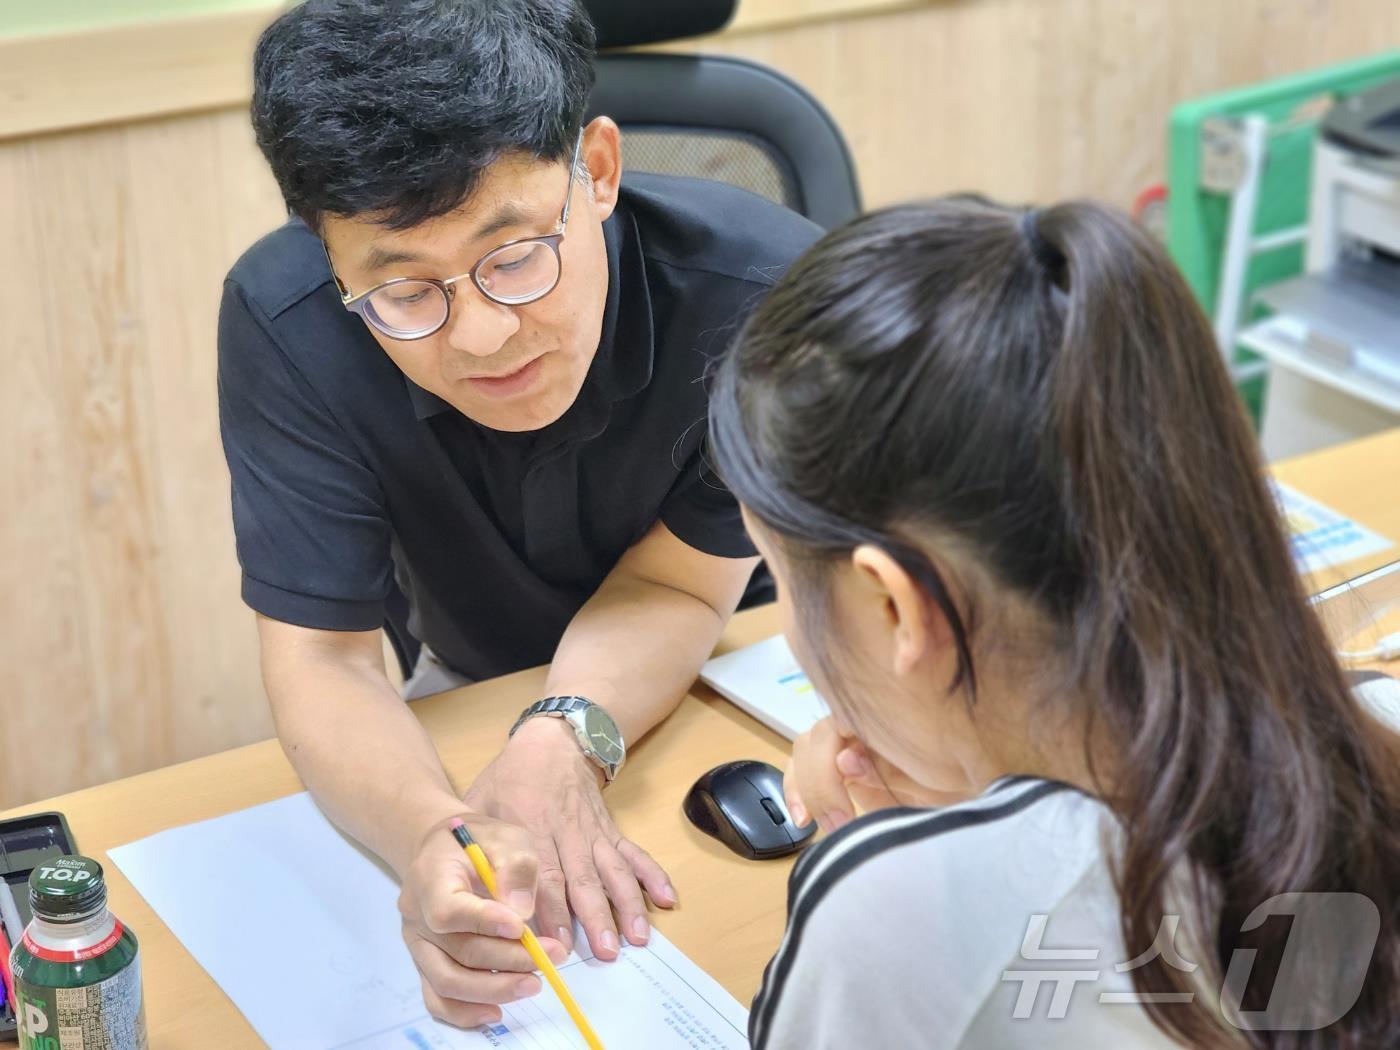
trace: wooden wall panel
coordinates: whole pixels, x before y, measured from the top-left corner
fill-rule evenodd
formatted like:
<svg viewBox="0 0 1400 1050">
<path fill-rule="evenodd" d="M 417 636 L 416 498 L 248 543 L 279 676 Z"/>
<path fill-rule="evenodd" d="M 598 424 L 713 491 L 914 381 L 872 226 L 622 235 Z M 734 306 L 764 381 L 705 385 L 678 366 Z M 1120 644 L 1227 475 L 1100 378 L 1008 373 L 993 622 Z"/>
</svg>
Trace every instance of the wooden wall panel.
<svg viewBox="0 0 1400 1050">
<path fill-rule="evenodd" d="M 0 661 L 7 673 L 0 699 L 0 806 L 57 792 L 81 781 L 94 739 L 84 725 L 95 687 L 84 604 L 85 584 L 73 553 L 78 545 L 79 517 L 73 496 L 76 478 L 66 451 L 66 426 L 55 395 L 57 384 L 51 321 L 61 309 L 39 263 L 42 242 L 35 210 L 10 204 L 32 200 L 34 143 L 0 145 L 0 223 L 0 311 L 4 364 L 0 379 L 0 493 Z"/>
<path fill-rule="evenodd" d="M 130 126 L 126 131 L 124 180 L 132 187 L 132 259 L 140 284 L 143 343 L 160 354 L 149 376 L 152 410 L 154 498 L 160 518 L 161 545 L 157 553 L 159 597 L 170 632 L 169 663 L 170 759 L 184 759 L 268 736 L 272 729 L 260 688 L 253 617 L 237 600 L 239 582 L 217 419 L 214 335 L 222 276 L 238 253 L 284 216 L 272 181 L 252 144 L 245 114 L 233 110 Z"/>
<path fill-rule="evenodd" d="M 969 0 L 947 0 L 896 12 L 794 26 L 783 31 L 715 37 L 687 46 L 766 62 L 796 78 L 827 106 L 852 143 L 868 204 L 877 205 L 924 195 L 974 189 L 1017 203 L 1091 194 L 1127 206 L 1139 190 L 1163 178 L 1167 118 L 1172 107 L 1183 99 L 1400 46 L 1400 5 L 1386 0 Z"/>
<path fill-rule="evenodd" d="M 10 675 L 0 712 L 0 807 L 268 737 L 272 728 L 261 692 L 252 615 L 241 604 L 216 409 L 214 335 L 222 276 L 243 248 L 282 219 L 283 209 L 241 109 L 0 143 L 0 227 L 7 250 L 0 262 L 0 316 L 5 317 L 5 368 L 0 390 L 0 490 L 8 509 L 0 521 L 0 581 L 5 595 L 0 651 Z"/>
<path fill-rule="evenodd" d="M 229 106 L 246 100 L 251 89 L 251 52 L 260 31 L 275 16 L 277 4 L 263 11 L 202 12 L 181 18 L 122 24 L 92 29 L 0 39 L 0 137 L 30 134 Z"/>
<path fill-rule="evenodd" d="M 218 109 L 245 102 L 251 89 L 250 53 L 263 29 L 289 4 L 282 0 L 230 10 L 196 11 L 178 16 L 0 38 L 0 138 Z M 743 0 L 728 31 L 749 32 L 802 21 L 892 10 L 936 0 Z"/>
<path fill-rule="evenodd" d="M 0 663 L 10 675 L 0 699 L 0 808 L 266 736 L 272 732 L 259 682 L 252 616 L 240 603 L 225 471 L 218 439 L 214 379 L 215 324 L 222 277 L 237 255 L 284 214 L 274 186 L 252 142 L 245 107 L 231 98 L 225 108 L 0 142 L 0 311 L 4 367 L 0 379 Z M 1178 99 L 1400 45 L 1400 7 L 1391 0 L 944 0 L 925 4 L 848 0 L 767 0 L 765 19 L 726 35 L 684 46 L 766 61 L 806 85 L 828 106 L 851 140 L 869 205 L 971 187 L 1016 202 L 1092 194 L 1123 204 L 1162 173 L 1167 114 Z"/>
<path fill-rule="evenodd" d="M 69 726 L 75 740 L 87 742 L 81 776 L 98 780 L 159 762 L 168 755 L 169 723 L 163 702 L 169 691 L 167 622 L 158 589 L 160 527 L 154 502 L 153 407 L 150 390 L 151 349 L 142 338 L 143 307 L 138 293 L 133 246 L 132 187 L 121 171 L 124 131 L 110 128 L 84 137 L 59 136 L 34 143 L 31 193 L 40 194 L 34 209 L 41 246 L 35 264 L 49 304 L 50 397 L 56 409 L 57 438 L 68 466 L 68 503 L 77 535 L 70 552 L 83 585 L 79 605 L 85 618 L 92 689 L 84 715 Z"/>
</svg>

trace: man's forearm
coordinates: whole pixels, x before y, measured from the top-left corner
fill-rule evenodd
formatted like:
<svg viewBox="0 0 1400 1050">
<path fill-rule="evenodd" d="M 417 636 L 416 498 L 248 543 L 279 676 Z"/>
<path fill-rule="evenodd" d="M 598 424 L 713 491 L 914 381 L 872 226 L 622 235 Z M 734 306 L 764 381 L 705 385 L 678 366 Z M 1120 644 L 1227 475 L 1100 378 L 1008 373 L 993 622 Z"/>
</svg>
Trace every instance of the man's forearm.
<svg viewBox="0 0 1400 1050">
<path fill-rule="evenodd" d="M 280 742 L 301 778 L 330 819 L 402 874 L 431 826 L 460 812 L 462 806 L 427 734 L 385 676 L 381 662 L 292 637 L 270 641 L 264 631 L 264 677 Z"/>
<path fill-rule="evenodd" d="M 717 609 L 691 594 L 657 582 L 628 576 L 609 578 L 578 613 L 563 636 L 550 669 L 547 684 L 548 695 L 580 694 L 602 705 L 617 722 L 629 745 L 642 737 L 675 708 L 712 651 L 732 609 Z"/>
</svg>

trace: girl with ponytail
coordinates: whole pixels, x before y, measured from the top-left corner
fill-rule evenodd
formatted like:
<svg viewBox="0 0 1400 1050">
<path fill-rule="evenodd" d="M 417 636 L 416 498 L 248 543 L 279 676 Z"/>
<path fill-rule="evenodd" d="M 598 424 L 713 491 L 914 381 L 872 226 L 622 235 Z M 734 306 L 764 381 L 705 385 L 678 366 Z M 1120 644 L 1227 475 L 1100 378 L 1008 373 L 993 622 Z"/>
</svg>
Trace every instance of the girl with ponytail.
<svg viewBox="0 0 1400 1050">
<path fill-rule="evenodd" d="M 796 819 L 811 813 L 832 834 L 802 857 L 791 878 L 788 928 L 755 1003 L 750 1028 L 755 1048 L 888 1047 L 1152 1047 L 1383 1048 L 1400 1046 L 1400 745 L 1354 694 L 1305 598 L 1249 427 L 1199 308 L 1161 248 L 1122 216 L 1086 202 L 1024 212 L 966 196 L 878 211 L 828 235 L 805 255 L 762 302 L 716 375 L 709 413 L 713 454 L 778 582 L 785 634 L 834 713 L 796 745 L 786 790 Z"/>
</svg>

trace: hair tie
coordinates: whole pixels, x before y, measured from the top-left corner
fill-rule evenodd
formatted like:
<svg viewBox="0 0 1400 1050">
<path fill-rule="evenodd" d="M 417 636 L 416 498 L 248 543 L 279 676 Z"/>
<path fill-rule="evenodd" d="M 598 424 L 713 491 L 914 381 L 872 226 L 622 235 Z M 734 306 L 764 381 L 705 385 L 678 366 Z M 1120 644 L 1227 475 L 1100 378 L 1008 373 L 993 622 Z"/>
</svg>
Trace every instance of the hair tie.
<svg viewBox="0 0 1400 1050">
<path fill-rule="evenodd" d="M 1040 209 L 1030 208 L 1022 213 L 1019 221 L 1020 229 L 1037 261 L 1052 278 L 1056 277 L 1065 260 L 1063 254 L 1043 237 L 1039 231 Z"/>
</svg>

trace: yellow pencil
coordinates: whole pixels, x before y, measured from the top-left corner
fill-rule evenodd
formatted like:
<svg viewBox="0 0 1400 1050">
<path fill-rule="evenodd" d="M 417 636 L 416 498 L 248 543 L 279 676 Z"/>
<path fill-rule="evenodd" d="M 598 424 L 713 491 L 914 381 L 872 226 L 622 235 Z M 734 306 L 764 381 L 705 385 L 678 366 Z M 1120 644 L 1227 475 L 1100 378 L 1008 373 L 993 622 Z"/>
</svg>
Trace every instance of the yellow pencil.
<svg viewBox="0 0 1400 1050">
<path fill-rule="evenodd" d="M 521 942 L 538 968 L 559 998 L 591 1050 L 604 1050 L 603 1046 L 558 972 L 539 943 L 532 930 L 526 924 Z M 454 819 L 450 825 L 453 835 L 466 853 L 479 877 L 490 894 L 495 898 L 497 890 L 494 870 L 481 847 L 472 837 L 460 819 Z"/>
</svg>

